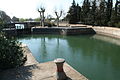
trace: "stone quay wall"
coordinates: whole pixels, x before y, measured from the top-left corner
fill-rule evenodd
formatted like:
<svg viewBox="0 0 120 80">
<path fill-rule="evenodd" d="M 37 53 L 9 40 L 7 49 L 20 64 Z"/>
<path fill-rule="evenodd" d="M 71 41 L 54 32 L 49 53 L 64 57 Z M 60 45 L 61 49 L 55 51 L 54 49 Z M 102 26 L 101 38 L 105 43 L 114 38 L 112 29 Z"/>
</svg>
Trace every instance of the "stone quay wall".
<svg viewBox="0 0 120 80">
<path fill-rule="evenodd" d="M 60 34 L 61 30 L 61 28 L 32 28 L 32 34 Z"/>
<path fill-rule="evenodd" d="M 116 38 L 120 38 L 120 28 L 107 27 L 100 27 L 96 26 L 98 27 L 94 26 L 96 27 L 92 27 L 94 31 L 98 34 L 100 34 L 112 37 Z"/>
<path fill-rule="evenodd" d="M 33 34 L 54 34 L 67 35 L 74 35 L 87 34 L 95 34 L 95 32 L 92 28 L 82 27 L 75 27 L 77 28 L 73 27 L 75 28 L 69 27 L 60 27 L 58 28 L 33 28 L 32 31 Z"/>
</svg>

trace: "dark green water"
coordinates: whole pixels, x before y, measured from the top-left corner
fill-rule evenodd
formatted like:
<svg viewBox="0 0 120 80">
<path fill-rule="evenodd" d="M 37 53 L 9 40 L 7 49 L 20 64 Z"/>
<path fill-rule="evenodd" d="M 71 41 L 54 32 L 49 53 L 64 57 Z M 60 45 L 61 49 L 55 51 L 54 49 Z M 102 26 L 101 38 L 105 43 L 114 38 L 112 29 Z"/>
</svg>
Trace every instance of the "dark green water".
<svg viewBox="0 0 120 80">
<path fill-rule="evenodd" d="M 81 73 L 89 79 L 92 80 L 120 80 L 120 45 L 119 47 L 120 40 L 117 40 L 117 43 L 115 42 L 116 40 L 109 37 L 101 36 L 97 35 L 93 36 L 89 35 L 85 36 L 69 36 L 51 35 L 30 35 L 28 36 L 19 37 L 18 39 L 19 41 L 24 43 L 28 45 L 28 46 L 32 52 L 34 57 L 35 57 L 38 62 L 42 62 L 51 61 L 55 59 L 60 57 L 65 58 L 68 63 L 79 72 Z M 106 41 L 109 40 L 109 42 Z M 101 40 L 98 39 L 100 38 Z"/>
</svg>

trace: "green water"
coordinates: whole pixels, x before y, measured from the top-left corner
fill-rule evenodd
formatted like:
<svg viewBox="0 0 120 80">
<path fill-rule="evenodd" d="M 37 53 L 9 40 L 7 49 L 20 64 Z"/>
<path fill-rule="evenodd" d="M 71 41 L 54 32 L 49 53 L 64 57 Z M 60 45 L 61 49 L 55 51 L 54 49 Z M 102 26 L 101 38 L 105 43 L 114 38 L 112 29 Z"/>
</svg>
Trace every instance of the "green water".
<svg viewBox="0 0 120 80">
<path fill-rule="evenodd" d="M 60 57 L 65 58 L 67 63 L 68 63 L 79 72 L 81 73 L 89 79 L 92 80 L 120 80 L 120 45 L 119 47 L 120 40 L 116 39 L 118 40 L 109 37 L 101 36 L 99 38 L 99 35 L 91 36 L 93 35 L 81 36 L 69 36 L 51 35 L 30 35 L 28 36 L 19 37 L 18 39 L 19 41 L 24 43 L 28 45 L 28 46 L 32 52 L 34 57 L 35 57 L 38 62 L 42 62 L 51 61 L 55 59 Z M 116 40 L 117 42 L 117 43 L 115 42 Z M 109 40 L 108 42 L 106 41 Z"/>
</svg>

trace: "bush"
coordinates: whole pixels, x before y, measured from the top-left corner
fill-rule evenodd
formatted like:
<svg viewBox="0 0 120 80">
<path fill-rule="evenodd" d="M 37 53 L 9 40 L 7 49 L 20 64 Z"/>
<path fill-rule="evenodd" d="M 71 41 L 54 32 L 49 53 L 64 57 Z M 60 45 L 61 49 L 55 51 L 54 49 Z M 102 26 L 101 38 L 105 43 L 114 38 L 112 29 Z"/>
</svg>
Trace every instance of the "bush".
<svg viewBox="0 0 120 80">
<path fill-rule="evenodd" d="M 115 26 L 120 28 L 120 22 L 119 22 L 115 24 Z"/>
<path fill-rule="evenodd" d="M 56 25 L 52 22 L 46 21 L 48 22 L 46 22 L 48 27 L 52 27 Z"/>
<path fill-rule="evenodd" d="M 8 39 L 2 34 L 4 33 L 0 33 L 0 69 L 7 69 L 11 68 L 18 67 L 24 64 L 26 60 L 26 56 L 24 56 L 23 52 L 24 52 L 21 46 L 20 48 L 20 45 L 22 44 L 17 41 L 12 39 Z"/>
</svg>

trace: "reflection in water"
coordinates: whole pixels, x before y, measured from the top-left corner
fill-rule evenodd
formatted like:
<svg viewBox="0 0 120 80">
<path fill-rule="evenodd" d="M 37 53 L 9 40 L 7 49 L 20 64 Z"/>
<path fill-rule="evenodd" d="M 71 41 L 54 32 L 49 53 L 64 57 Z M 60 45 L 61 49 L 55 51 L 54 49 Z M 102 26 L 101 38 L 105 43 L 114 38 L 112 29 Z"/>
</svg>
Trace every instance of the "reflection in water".
<svg viewBox="0 0 120 80">
<path fill-rule="evenodd" d="M 94 35 L 93 38 L 104 41 L 115 44 L 120 46 L 120 39 L 110 37 L 101 35 Z"/>
<path fill-rule="evenodd" d="M 51 35 L 28 35 L 30 36 L 22 37 L 18 38 L 18 40 L 28 45 L 28 46 L 32 52 L 37 61 L 42 62 L 50 61 L 56 59 L 54 58 L 62 57 L 66 59 L 66 61 L 78 71 L 87 77 L 91 80 L 119 80 L 120 78 L 120 65 L 119 60 L 120 62 L 120 56 L 119 52 L 120 50 L 120 46 L 111 43 L 107 43 L 107 41 L 109 42 L 111 41 L 109 37 L 103 37 L 98 35 L 90 36 L 89 35 L 85 36 L 69 36 Z M 96 40 L 96 36 L 98 36 L 98 37 Z M 100 37 L 100 40 L 97 40 L 99 39 Z M 103 40 L 104 39 L 106 40 Z"/>
<path fill-rule="evenodd" d="M 41 55 L 42 57 L 40 58 L 44 58 L 47 57 L 47 53 L 46 46 L 45 35 L 42 39 L 41 37 L 41 44 L 40 51 L 38 52 L 43 52 L 43 55 Z"/>
</svg>

